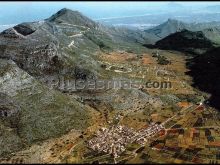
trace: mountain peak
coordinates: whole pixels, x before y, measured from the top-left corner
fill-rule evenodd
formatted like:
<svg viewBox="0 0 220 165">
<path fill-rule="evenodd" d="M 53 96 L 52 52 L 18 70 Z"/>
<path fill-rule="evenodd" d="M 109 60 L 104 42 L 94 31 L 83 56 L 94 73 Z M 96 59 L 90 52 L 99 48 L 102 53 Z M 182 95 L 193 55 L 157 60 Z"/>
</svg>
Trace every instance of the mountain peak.
<svg viewBox="0 0 220 165">
<path fill-rule="evenodd" d="M 47 19 L 50 21 L 56 21 L 54 20 L 61 18 L 59 17 L 64 17 L 73 16 L 80 15 L 80 12 L 71 10 L 66 8 L 64 8 L 60 10 L 54 14 L 49 18 Z"/>
<path fill-rule="evenodd" d="M 153 28 L 146 31 L 147 32 L 155 34 L 157 37 L 162 38 L 163 38 L 173 33 L 175 33 L 184 29 L 187 29 L 188 28 L 188 24 L 181 21 L 175 19 L 169 18 L 167 21 Z"/>
<path fill-rule="evenodd" d="M 64 12 L 73 11 L 67 8 L 63 8 L 57 12 Z"/>
<path fill-rule="evenodd" d="M 95 27 L 96 23 L 87 17 L 82 14 L 78 11 L 74 11 L 70 9 L 64 8 L 60 10 L 57 13 L 53 14 L 50 18 L 46 19 L 47 21 L 52 22 L 61 23 L 63 22 L 76 25 L 91 27 Z"/>
<path fill-rule="evenodd" d="M 182 21 L 180 21 L 172 18 L 168 18 L 167 23 L 177 23 Z"/>
<path fill-rule="evenodd" d="M 80 14 L 80 12 L 76 11 L 66 8 L 63 8 L 56 13 L 58 16 L 69 14 Z"/>
</svg>

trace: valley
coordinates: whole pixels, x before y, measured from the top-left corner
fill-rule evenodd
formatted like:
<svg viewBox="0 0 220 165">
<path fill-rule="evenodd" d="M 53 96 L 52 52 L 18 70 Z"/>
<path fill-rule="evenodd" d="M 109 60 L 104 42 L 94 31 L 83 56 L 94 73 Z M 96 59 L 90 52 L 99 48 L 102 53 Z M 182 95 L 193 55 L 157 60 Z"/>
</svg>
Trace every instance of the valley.
<svg viewBox="0 0 220 165">
<path fill-rule="evenodd" d="M 206 80 L 198 75 L 198 70 L 209 75 L 195 62 L 199 62 L 205 66 L 212 69 L 216 57 L 214 51 L 212 56 L 197 56 L 191 51 L 185 51 L 185 44 L 178 43 L 178 41 L 192 41 L 190 45 L 192 50 L 199 49 L 205 49 L 204 53 L 209 54 L 210 49 L 217 47 L 218 43 L 210 41 L 207 37 L 199 32 L 183 31 L 179 32 L 179 23 L 177 28 L 165 31 L 167 36 L 160 40 L 155 37 L 154 30 L 145 32 L 105 26 L 97 23 L 77 12 L 65 8 L 43 21 L 24 23 L 3 31 L 0 35 L 0 145 L 0 163 L 73 163 L 77 164 L 92 163 L 109 163 L 113 164 L 120 163 L 126 164 L 133 163 L 219 163 L 220 157 L 219 147 L 220 141 L 220 124 L 218 107 L 208 104 L 211 98 L 219 95 L 213 92 L 211 87 L 206 90 L 206 82 L 213 79 L 219 74 L 213 74 Z M 211 64 L 207 66 L 204 62 L 209 57 Z M 169 26 L 174 21 L 168 20 Z M 79 84 L 73 84 L 69 82 L 78 82 Z"/>
</svg>

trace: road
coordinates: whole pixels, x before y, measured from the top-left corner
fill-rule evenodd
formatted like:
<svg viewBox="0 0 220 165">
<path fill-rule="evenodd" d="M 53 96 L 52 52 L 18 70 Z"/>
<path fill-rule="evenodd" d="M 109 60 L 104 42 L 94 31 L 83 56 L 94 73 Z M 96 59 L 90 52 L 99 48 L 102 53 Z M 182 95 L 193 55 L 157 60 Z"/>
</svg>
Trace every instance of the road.
<svg viewBox="0 0 220 165">
<path fill-rule="evenodd" d="M 63 22 L 59 24 L 70 26 L 68 27 L 77 27 L 85 29 L 76 34 L 69 36 L 69 38 L 80 37 L 84 35 L 82 34 L 90 30 L 90 28 L 85 26 L 77 25 L 66 23 L 61 20 L 57 20 Z M 75 43 L 73 39 L 68 46 L 69 49 L 70 47 L 74 46 L 74 42 Z M 63 26 L 56 25 L 56 27 L 61 27 L 62 29 Z"/>
</svg>

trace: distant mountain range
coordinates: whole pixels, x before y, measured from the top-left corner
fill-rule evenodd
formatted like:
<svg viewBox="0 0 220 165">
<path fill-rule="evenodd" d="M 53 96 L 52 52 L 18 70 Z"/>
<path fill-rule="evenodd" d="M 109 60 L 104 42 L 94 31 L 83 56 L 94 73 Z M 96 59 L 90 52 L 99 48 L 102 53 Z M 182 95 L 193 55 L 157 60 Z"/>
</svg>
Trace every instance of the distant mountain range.
<svg viewBox="0 0 220 165">
<path fill-rule="evenodd" d="M 202 23 L 185 23 L 181 21 L 170 19 L 169 18 L 166 22 L 160 25 L 148 30 L 145 30 L 145 32 L 154 36 L 155 37 L 151 40 L 157 41 L 155 43 L 155 47 L 157 47 L 161 49 L 166 49 L 190 52 L 190 53 L 201 54 L 208 50 L 218 46 L 220 45 L 220 22 Z"/>
<path fill-rule="evenodd" d="M 184 29 L 189 29 L 190 25 L 187 24 L 177 20 L 172 19 L 168 19 L 167 21 L 151 29 L 147 30 L 145 30 L 145 32 L 153 34 L 158 38 L 158 40 L 168 36 L 169 35 L 173 33 L 179 32 L 180 31 Z"/>
<path fill-rule="evenodd" d="M 173 33 L 179 32 L 185 29 L 185 30 L 194 31 L 199 31 L 204 30 L 204 32 L 208 30 L 205 29 L 212 29 L 213 27 L 213 32 L 219 31 L 216 29 L 219 28 L 220 28 L 220 22 L 216 22 L 200 23 L 186 23 L 178 20 L 172 19 L 168 19 L 167 21 L 155 27 L 148 30 L 145 30 L 145 32 L 153 34 L 156 36 L 157 36 L 158 40 L 168 36 Z"/>
</svg>

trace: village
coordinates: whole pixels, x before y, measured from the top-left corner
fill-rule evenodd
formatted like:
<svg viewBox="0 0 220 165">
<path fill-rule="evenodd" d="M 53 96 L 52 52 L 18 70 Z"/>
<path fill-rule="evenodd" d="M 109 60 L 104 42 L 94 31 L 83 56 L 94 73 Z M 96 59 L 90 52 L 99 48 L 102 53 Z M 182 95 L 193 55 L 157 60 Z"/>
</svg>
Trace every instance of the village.
<svg viewBox="0 0 220 165">
<path fill-rule="evenodd" d="M 155 124 L 157 123 L 151 123 L 148 128 L 140 130 L 141 131 L 136 131 L 132 128 L 127 128 L 129 127 L 119 125 L 110 127 L 111 128 L 102 128 L 96 133 L 96 137 L 95 137 L 89 141 L 88 142 L 88 147 L 99 152 L 103 152 L 111 155 L 115 158 L 119 157 L 120 154 L 125 151 L 125 148 L 127 144 L 134 143 L 140 144 L 142 147 L 146 143 L 148 138 L 152 137 L 159 132 L 165 129 L 163 125 Z"/>
<path fill-rule="evenodd" d="M 175 124 L 166 128 L 165 127 L 166 124 L 173 119 L 179 115 L 182 114 L 182 115 L 189 112 L 189 111 L 193 111 L 200 108 L 204 108 L 204 100 L 202 100 L 198 106 L 194 107 L 191 105 L 182 109 L 179 113 L 169 118 L 165 121 L 159 124 L 154 122 L 150 123 L 147 127 L 137 130 L 119 124 L 116 124 L 107 128 L 101 127 L 96 133 L 93 138 L 88 141 L 87 147 L 93 150 L 93 151 L 97 151 L 100 153 L 105 153 L 112 156 L 114 159 L 119 158 L 122 153 L 126 150 L 126 146 L 133 143 L 138 144 L 141 146 L 145 146 L 149 139 L 155 136 L 161 132 L 163 132 L 162 134 L 164 135 L 172 129 L 172 128 Z M 118 117 L 117 115 L 117 119 L 123 118 L 121 117 L 123 116 Z"/>
</svg>

